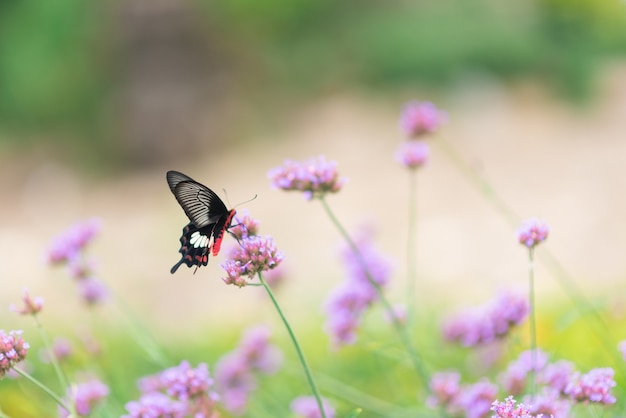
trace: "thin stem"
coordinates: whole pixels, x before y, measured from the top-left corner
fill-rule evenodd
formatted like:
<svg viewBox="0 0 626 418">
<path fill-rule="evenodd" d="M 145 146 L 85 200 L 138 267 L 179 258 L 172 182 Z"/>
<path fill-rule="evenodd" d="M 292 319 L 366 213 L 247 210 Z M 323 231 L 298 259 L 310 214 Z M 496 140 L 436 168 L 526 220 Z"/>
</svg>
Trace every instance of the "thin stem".
<svg viewBox="0 0 626 418">
<path fill-rule="evenodd" d="M 356 245 L 342 225 L 335 216 L 323 196 L 320 200 L 327 214 L 335 226 L 346 241 L 357 259 L 370 284 L 375 290 L 380 301 L 384 309 L 392 319 L 392 323 L 401 340 L 408 352 L 413 366 L 420 377 L 424 386 L 428 387 L 429 378 L 415 347 L 408 333 L 407 329 L 400 321 L 394 313 L 392 305 L 386 298 L 381 287 L 373 278 L 361 253 Z"/>
<path fill-rule="evenodd" d="M 530 390 L 531 404 L 534 400 L 536 383 L 537 357 L 536 348 L 537 350 L 536 335 L 535 304 L 534 297 L 534 264 L 533 249 L 532 246 L 529 250 L 529 293 L 530 315 L 530 334 L 531 356 L 531 367 L 529 379 L 530 379 Z"/>
<path fill-rule="evenodd" d="M 407 248 L 407 324 L 412 324 L 415 318 L 416 304 L 416 296 L 417 264 L 417 234 L 416 230 L 417 224 L 417 215 L 416 211 L 417 203 L 417 170 L 409 170 L 409 202 Z"/>
<path fill-rule="evenodd" d="M 587 310 L 595 320 L 592 328 L 598 338 L 603 342 L 605 350 L 615 359 L 617 364 L 624 369 L 623 362 L 614 348 L 613 332 L 604 319 L 593 305 L 585 296 L 582 290 L 573 277 L 563 266 L 556 256 L 544 245 L 539 257 L 552 272 L 557 282 L 573 303 L 576 310 L 581 311 Z M 469 165 L 444 137 L 439 136 L 436 142 L 451 160 L 457 169 L 463 174 L 465 179 L 478 189 L 486 199 L 513 228 L 517 228 L 521 222 L 521 218 L 495 189 Z"/>
<path fill-rule="evenodd" d="M 34 319 L 39 333 L 45 347 L 48 353 L 49 360 L 52 364 L 60 384 L 65 391 L 70 386 L 67 378 L 61 368 L 52 346 L 49 341 L 47 334 L 45 330 L 39 321 L 37 314 L 33 314 Z M 70 401 L 70 408 L 65 409 L 73 416 L 77 416 L 74 402 Z"/>
<path fill-rule="evenodd" d="M 301 364 L 305 372 L 308 382 L 315 397 L 322 418 L 326 418 L 325 412 L 320 394 L 315 383 L 308 365 L 295 335 L 289 323 L 273 293 L 270 287 L 265 280 L 259 271 L 258 276 L 261 283 L 265 289 L 273 303 L 290 337 L 298 355 Z"/>
<path fill-rule="evenodd" d="M 56 403 L 67 411 L 71 411 L 74 409 L 71 407 L 55 393 L 42 383 L 26 372 L 14 366 L 12 369 L 38 387 L 52 398 Z M 73 416 L 77 416 L 74 413 Z"/>
</svg>

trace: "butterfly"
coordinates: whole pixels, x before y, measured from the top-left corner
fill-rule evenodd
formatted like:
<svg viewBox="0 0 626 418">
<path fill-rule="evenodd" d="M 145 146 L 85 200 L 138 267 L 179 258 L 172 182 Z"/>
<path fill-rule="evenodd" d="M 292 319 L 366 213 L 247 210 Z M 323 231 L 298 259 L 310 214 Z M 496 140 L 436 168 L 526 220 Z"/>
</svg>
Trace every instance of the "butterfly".
<svg viewBox="0 0 626 418">
<path fill-rule="evenodd" d="M 182 173 L 175 171 L 167 171 L 166 178 L 170 189 L 188 217 L 190 221 L 184 228 L 180 239 L 181 247 L 179 251 L 182 255 L 181 259 L 169 270 L 173 275 L 183 263 L 189 267 L 196 266 L 196 268 L 207 265 L 210 254 L 217 256 L 219 252 L 224 234 L 231 227 L 231 223 L 236 213 L 234 209 L 228 210 L 225 205 L 215 192 Z"/>
</svg>

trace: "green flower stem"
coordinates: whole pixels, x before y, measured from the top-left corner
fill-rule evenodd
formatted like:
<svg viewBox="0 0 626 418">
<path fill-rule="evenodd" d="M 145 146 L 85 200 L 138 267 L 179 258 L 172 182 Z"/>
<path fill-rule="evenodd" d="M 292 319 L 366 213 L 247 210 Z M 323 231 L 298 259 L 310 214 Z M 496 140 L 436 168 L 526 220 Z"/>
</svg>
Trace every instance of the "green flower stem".
<svg viewBox="0 0 626 418">
<path fill-rule="evenodd" d="M 411 169 L 409 172 L 409 202 L 408 225 L 407 248 L 407 324 L 411 326 L 415 319 L 416 303 L 416 298 L 415 294 L 416 290 L 417 270 L 417 216 L 416 212 L 417 202 L 417 170 Z"/>
<path fill-rule="evenodd" d="M 314 395 L 321 414 L 322 418 L 326 418 L 325 412 L 320 394 L 315 383 L 308 365 L 295 335 L 289 323 L 275 297 L 270 287 L 265 280 L 259 271 L 258 276 L 262 285 L 265 289 L 273 303 L 281 319 L 287 330 L 298 355 L 301 364 L 305 372 L 309 384 Z"/>
<path fill-rule="evenodd" d="M 531 356 L 531 368 L 529 376 L 530 388 L 530 403 L 532 404 L 534 400 L 536 385 L 537 356 L 536 327 L 535 311 L 534 290 L 534 250 L 531 246 L 529 249 L 529 293 L 530 315 L 530 334 Z"/>
<path fill-rule="evenodd" d="M 38 387 L 52 398 L 56 403 L 67 411 L 72 411 L 75 409 L 69 405 L 56 394 L 46 386 L 42 383 L 26 372 L 14 366 L 12 369 Z M 77 416 L 73 411 L 71 416 L 75 417 Z"/>
<path fill-rule="evenodd" d="M 375 290 L 380 301 L 392 320 L 392 323 L 407 351 L 411 360 L 413 366 L 417 373 L 420 377 L 424 387 L 428 387 L 429 378 L 415 347 L 410 337 L 406 328 L 395 315 L 391 304 L 386 298 L 381 287 L 373 278 L 361 253 L 356 245 L 342 225 L 335 216 L 323 196 L 320 200 L 327 214 L 335 226 L 346 241 L 356 257 L 368 280 Z"/>
<path fill-rule="evenodd" d="M 585 296 L 583 292 L 571 275 L 549 249 L 544 245 L 539 257 L 551 271 L 560 286 L 573 303 L 575 309 L 581 312 L 589 312 L 595 320 L 591 322 L 592 328 L 597 337 L 603 342 L 606 352 L 615 359 L 622 369 L 626 370 L 624 363 L 615 349 L 615 340 L 612 336 L 613 332 L 604 319 L 593 305 Z M 521 218 L 506 202 L 496 190 L 492 188 L 488 181 L 479 175 L 441 135 L 435 141 L 450 159 L 457 169 L 462 173 L 464 178 L 479 190 L 486 199 L 513 228 L 517 228 L 521 222 Z"/>
<path fill-rule="evenodd" d="M 45 330 L 42 326 L 38 319 L 37 314 L 33 314 L 37 329 L 48 354 L 49 359 L 52 364 L 60 384 L 62 388 L 66 390 L 70 386 L 68 380 L 66 376 L 62 370 L 51 345 L 49 339 Z M 77 416 L 75 409 L 75 404 L 72 402 L 70 402 L 70 408 L 64 408 L 73 416 Z"/>
</svg>

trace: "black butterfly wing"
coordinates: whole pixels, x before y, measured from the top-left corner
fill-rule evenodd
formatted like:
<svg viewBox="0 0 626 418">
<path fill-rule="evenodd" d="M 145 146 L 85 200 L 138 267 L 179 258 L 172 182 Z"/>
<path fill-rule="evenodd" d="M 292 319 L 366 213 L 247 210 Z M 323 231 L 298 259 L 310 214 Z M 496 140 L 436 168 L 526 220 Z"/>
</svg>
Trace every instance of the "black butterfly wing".
<svg viewBox="0 0 626 418">
<path fill-rule="evenodd" d="M 179 250 L 182 256 L 180 261 L 173 266 L 170 272 L 174 274 L 179 267 L 184 263 L 189 267 L 196 266 L 206 266 L 208 263 L 210 247 L 212 243 L 211 235 L 216 224 L 201 228 L 196 227 L 193 223 L 190 223 L 183 228 L 183 232 L 180 239 L 181 247 Z"/>
<path fill-rule="evenodd" d="M 179 203 L 192 223 L 199 228 L 206 227 L 218 221 L 229 214 L 228 210 L 217 194 L 207 187 L 195 181 L 189 177 L 179 172 L 173 171 L 168 171 L 166 177 L 170 188 Z"/>
</svg>

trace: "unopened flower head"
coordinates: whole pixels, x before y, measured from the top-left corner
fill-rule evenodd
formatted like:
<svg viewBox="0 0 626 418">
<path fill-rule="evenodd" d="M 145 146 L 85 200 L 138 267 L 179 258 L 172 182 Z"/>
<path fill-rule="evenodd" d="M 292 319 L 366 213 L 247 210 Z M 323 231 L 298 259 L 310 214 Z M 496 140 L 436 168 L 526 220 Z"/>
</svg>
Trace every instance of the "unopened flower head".
<svg viewBox="0 0 626 418">
<path fill-rule="evenodd" d="M 53 239 L 48 249 L 46 256 L 47 261 L 52 264 L 69 261 L 77 256 L 78 252 L 84 248 L 95 236 L 100 231 L 101 225 L 100 219 L 93 218 L 86 221 L 76 223 Z"/>
<path fill-rule="evenodd" d="M 299 417 L 302 418 L 322 418 L 322 415 L 316 400 L 313 396 L 300 396 L 292 401 L 290 405 L 291 411 Z M 327 418 L 335 418 L 335 410 L 332 406 L 326 399 L 322 398 L 321 400 L 324 413 Z"/>
<path fill-rule="evenodd" d="M 6 334 L 4 330 L 0 330 L 0 379 L 4 377 L 7 372 L 16 364 L 25 359 L 30 345 L 21 338 L 22 331 L 10 331 Z"/>
<path fill-rule="evenodd" d="M 22 298 L 23 304 L 22 308 L 18 308 L 12 305 L 11 308 L 14 311 L 22 315 L 34 315 L 38 313 L 42 310 L 44 301 L 42 297 L 31 298 L 27 289 L 24 289 Z"/>
<path fill-rule="evenodd" d="M 517 236 L 519 243 L 529 248 L 533 248 L 547 238 L 549 233 L 549 228 L 547 224 L 534 218 L 532 218 L 523 222 L 517 232 Z"/>
<path fill-rule="evenodd" d="M 400 144 L 396 153 L 396 160 L 403 165 L 410 169 L 416 169 L 422 166 L 427 162 L 429 155 L 429 146 L 425 141 L 419 140 L 417 141 L 405 141 Z"/>
<path fill-rule="evenodd" d="M 109 387 L 98 380 L 94 379 L 87 382 L 77 384 L 68 390 L 70 402 L 73 403 L 79 417 L 85 417 L 89 416 L 96 405 L 109 395 Z M 61 416 L 67 417 L 69 416 L 69 412 L 60 407 Z"/>
<path fill-rule="evenodd" d="M 243 209 L 238 211 L 235 217 L 234 222 L 235 225 L 228 230 L 240 240 L 249 236 L 258 235 L 259 221 L 251 217 L 247 209 Z"/>
<path fill-rule="evenodd" d="M 437 109 L 435 105 L 429 102 L 424 102 L 414 101 L 407 104 L 402 112 L 399 125 L 402 132 L 411 138 L 420 137 L 436 131 L 445 121 L 446 117 L 445 113 Z"/>
<path fill-rule="evenodd" d="M 283 252 L 278 250 L 273 240 L 270 236 L 250 236 L 240 241 L 240 245 L 233 248 L 227 260 L 221 264 L 222 268 L 226 271 L 227 277 L 223 280 L 228 284 L 234 284 L 241 287 L 246 284 L 244 276 L 251 280 L 258 273 L 275 268 L 281 263 L 284 257 Z"/>
<path fill-rule="evenodd" d="M 324 155 L 301 162 L 289 160 L 284 161 L 283 166 L 277 167 L 269 171 L 268 175 L 274 187 L 288 191 L 303 191 L 308 199 L 323 197 L 325 194 L 338 192 L 347 181 L 345 177 L 340 177 L 337 171 L 336 162 L 332 161 L 327 161 Z"/>
<path fill-rule="evenodd" d="M 614 379 L 614 370 L 611 368 L 596 368 L 585 374 L 577 372 L 573 375 L 569 383 L 564 389 L 564 393 L 577 402 L 587 403 L 588 402 L 606 404 L 612 404 L 616 402 L 616 399 L 611 392 L 612 388 L 616 386 Z"/>
</svg>

